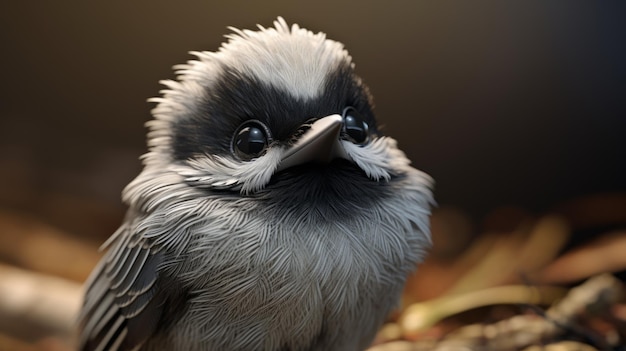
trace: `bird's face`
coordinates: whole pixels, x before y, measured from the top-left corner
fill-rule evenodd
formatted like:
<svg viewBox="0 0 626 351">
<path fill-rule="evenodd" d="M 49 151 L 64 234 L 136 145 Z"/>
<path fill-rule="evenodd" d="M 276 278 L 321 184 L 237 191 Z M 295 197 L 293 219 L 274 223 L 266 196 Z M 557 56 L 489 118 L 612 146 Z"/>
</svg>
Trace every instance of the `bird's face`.
<svg viewBox="0 0 626 351">
<path fill-rule="evenodd" d="M 193 52 L 199 59 L 177 66 L 178 80 L 163 82 L 167 87 L 154 110 L 155 119 L 149 123 L 149 152 L 145 159 L 146 168 L 165 168 L 182 176 L 187 184 L 197 188 L 234 192 L 243 196 L 252 195 L 271 186 L 281 187 L 280 181 L 299 179 L 304 187 L 312 172 L 336 172 L 374 184 L 388 181 L 408 167 L 409 162 L 391 138 L 383 137 L 379 131 L 372 109 L 372 99 L 366 87 L 355 73 L 351 58 L 340 43 L 326 39 L 322 33 L 315 34 L 296 25 L 289 27 L 280 17 L 275 23 L 275 28 L 262 28 L 258 31 L 236 30 L 218 52 Z"/>
</svg>

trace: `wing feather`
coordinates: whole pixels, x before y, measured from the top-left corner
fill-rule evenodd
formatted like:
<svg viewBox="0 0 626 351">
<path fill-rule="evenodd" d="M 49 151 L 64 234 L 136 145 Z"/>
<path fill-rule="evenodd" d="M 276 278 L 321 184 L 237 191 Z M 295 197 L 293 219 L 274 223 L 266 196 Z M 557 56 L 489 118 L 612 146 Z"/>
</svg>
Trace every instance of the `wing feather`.
<svg viewBox="0 0 626 351">
<path fill-rule="evenodd" d="M 79 319 L 81 330 L 79 350 L 86 351 L 130 351 L 141 345 L 155 331 L 162 316 L 164 302 L 167 300 L 167 291 L 159 281 L 159 268 L 163 260 L 163 253 L 150 247 L 147 242 L 137 243 L 131 226 L 133 222 L 128 221 L 114 234 L 116 239 L 106 242 L 110 249 L 89 278 L 83 307 Z"/>
<path fill-rule="evenodd" d="M 111 267 L 107 267 L 107 275 L 111 277 L 111 282 L 116 285 L 118 281 L 124 278 L 128 271 L 132 266 L 142 250 L 142 248 L 137 246 L 132 248 L 125 247 L 123 248 L 124 252 L 118 261 L 114 261 L 114 265 L 111 265 Z"/>
<path fill-rule="evenodd" d="M 123 272 L 120 272 L 112 282 L 111 289 L 115 290 L 117 297 L 127 293 L 136 280 L 142 270 L 150 255 L 149 250 L 141 249 L 133 261 L 128 263 Z"/>
<path fill-rule="evenodd" d="M 128 333 L 128 329 L 126 328 L 124 328 L 118 335 L 116 339 L 113 342 L 111 346 L 111 350 L 119 350 L 122 344 L 126 338 Z"/>
<path fill-rule="evenodd" d="M 120 334 L 124 331 L 123 326 L 124 322 L 124 318 L 120 316 L 115 321 L 107 331 L 107 332 L 99 341 L 94 351 L 103 351 L 114 350 L 108 346 L 115 344 L 117 338 L 113 338 L 116 334 Z"/>
<path fill-rule="evenodd" d="M 99 321 L 94 319 L 94 321 L 98 322 L 93 328 L 92 330 L 92 334 L 95 335 L 101 334 L 107 324 L 111 323 L 112 320 L 116 320 L 119 314 L 119 309 L 115 307 L 109 309 L 109 310 L 106 314 L 102 316 Z"/>
</svg>

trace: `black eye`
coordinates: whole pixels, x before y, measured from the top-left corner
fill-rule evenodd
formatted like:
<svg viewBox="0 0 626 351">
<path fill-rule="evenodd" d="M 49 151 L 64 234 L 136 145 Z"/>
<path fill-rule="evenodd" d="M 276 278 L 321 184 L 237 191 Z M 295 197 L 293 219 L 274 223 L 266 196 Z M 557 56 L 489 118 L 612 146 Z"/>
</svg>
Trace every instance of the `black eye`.
<svg viewBox="0 0 626 351">
<path fill-rule="evenodd" d="M 342 114 L 344 121 L 343 131 L 346 136 L 353 142 L 357 144 L 364 144 L 368 141 L 369 137 L 369 127 L 360 113 L 355 109 L 351 107 L 346 107 Z"/>
<path fill-rule="evenodd" d="M 268 129 L 260 121 L 247 121 L 239 127 L 233 138 L 232 146 L 234 154 L 243 160 L 249 160 L 259 156 L 264 152 L 267 147 L 269 142 Z"/>
</svg>

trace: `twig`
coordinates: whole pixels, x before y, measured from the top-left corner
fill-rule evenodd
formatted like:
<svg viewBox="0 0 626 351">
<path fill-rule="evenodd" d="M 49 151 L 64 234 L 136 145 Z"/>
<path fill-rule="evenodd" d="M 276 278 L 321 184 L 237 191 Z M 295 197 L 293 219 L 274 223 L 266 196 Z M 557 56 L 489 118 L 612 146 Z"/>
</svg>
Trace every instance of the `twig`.
<svg viewBox="0 0 626 351">
<path fill-rule="evenodd" d="M 0 264 L 0 331 L 26 341 L 35 341 L 47 336 L 58 336 L 62 338 L 69 338 L 72 334 L 75 323 L 75 317 L 79 309 L 82 294 L 80 284 L 68 280 L 36 273 Z"/>
<path fill-rule="evenodd" d="M 583 316 L 591 314 L 600 315 L 607 313 L 610 308 L 621 299 L 623 291 L 622 284 L 610 274 L 595 276 L 579 286 L 574 288 L 558 303 L 546 311 L 544 316 L 534 315 L 520 315 L 492 324 L 473 324 L 461 328 L 439 340 L 421 340 L 414 342 L 401 341 L 373 347 L 368 351 L 420 351 L 424 350 L 445 351 L 519 350 L 534 345 L 542 344 L 550 340 L 554 341 L 568 332 L 580 332 L 578 322 Z M 596 347 L 607 347 L 608 343 L 602 339 Z M 575 350 L 575 348 L 558 348 L 565 350 Z M 582 335 L 589 339 L 591 334 Z M 594 335 L 593 339 L 597 342 Z"/>
</svg>

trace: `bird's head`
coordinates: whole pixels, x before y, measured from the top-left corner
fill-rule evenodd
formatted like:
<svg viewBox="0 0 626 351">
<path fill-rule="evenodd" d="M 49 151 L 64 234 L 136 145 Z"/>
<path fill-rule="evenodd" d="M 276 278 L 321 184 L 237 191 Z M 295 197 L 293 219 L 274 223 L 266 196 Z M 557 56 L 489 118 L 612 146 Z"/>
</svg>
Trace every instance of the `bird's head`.
<svg viewBox="0 0 626 351">
<path fill-rule="evenodd" d="M 217 52 L 192 52 L 197 58 L 177 67 L 177 79 L 161 82 L 168 88 L 162 91 L 163 96 L 152 100 L 158 103 L 153 112 L 155 119 L 149 122 L 148 142 L 150 150 L 144 160 L 146 168 L 166 168 L 183 177 L 186 183 L 192 186 L 212 190 L 234 191 L 244 195 L 254 194 L 280 179 L 280 174 L 306 172 L 312 169 L 347 168 L 369 182 L 386 182 L 409 167 L 409 161 L 397 147 L 394 140 L 380 134 L 373 112 L 373 102 L 367 88 L 355 73 L 351 57 L 340 43 L 327 39 L 323 33 L 315 34 L 294 24 L 290 27 L 279 17 L 271 28 L 259 27 L 258 31 L 232 29 L 234 33 L 228 36 L 228 40 Z"/>
</svg>

